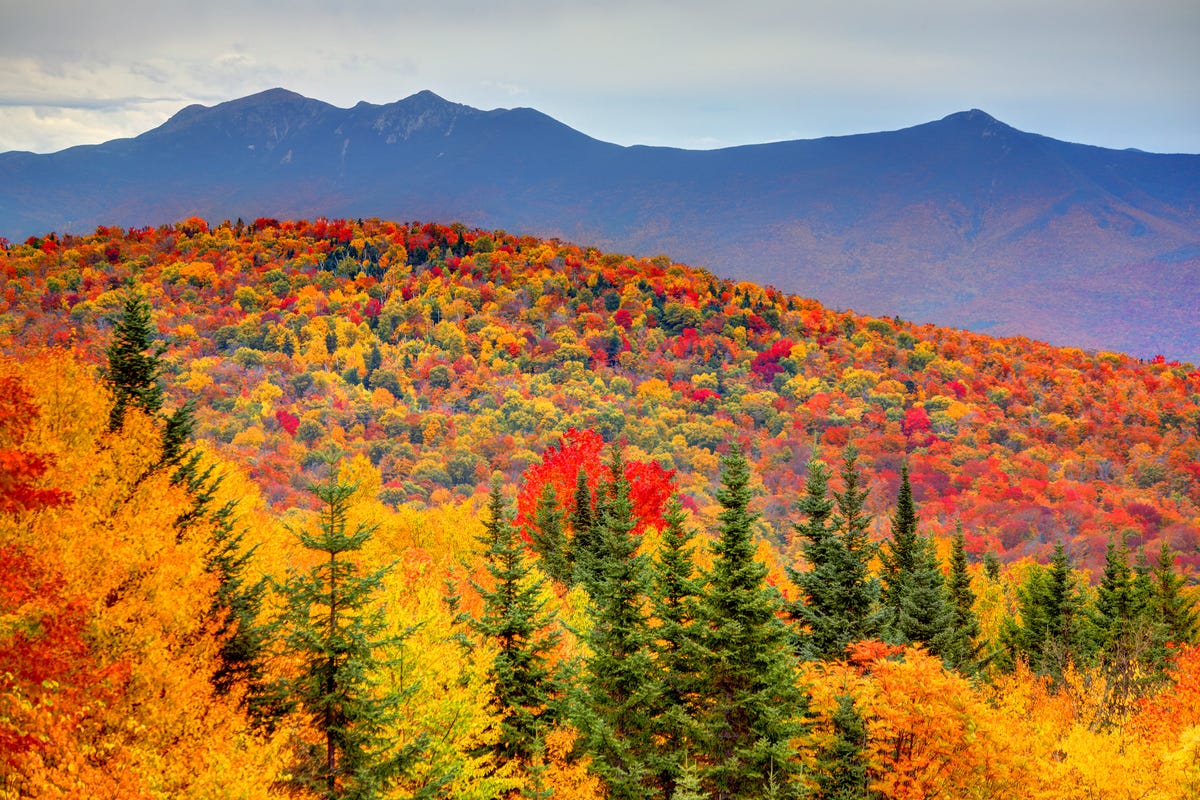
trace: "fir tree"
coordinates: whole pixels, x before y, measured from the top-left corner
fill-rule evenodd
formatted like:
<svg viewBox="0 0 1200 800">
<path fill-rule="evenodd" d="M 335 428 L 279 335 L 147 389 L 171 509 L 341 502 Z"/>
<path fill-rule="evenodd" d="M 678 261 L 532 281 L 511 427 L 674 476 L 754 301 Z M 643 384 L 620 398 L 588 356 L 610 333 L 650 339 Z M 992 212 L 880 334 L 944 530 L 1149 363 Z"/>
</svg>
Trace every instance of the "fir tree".
<svg viewBox="0 0 1200 800">
<path fill-rule="evenodd" d="M 599 579 L 597 560 L 601 545 L 593 498 L 586 472 L 581 466 L 576 473 L 576 483 L 573 498 L 573 505 L 569 520 L 572 536 L 570 552 L 570 561 L 572 565 L 574 582 L 582 584 L 589 592 L 593 592 Z"/>
<path fill-rule="evenodd" d="M 837 698 L 838 706 L 831 720 L 833 727 L 833 737 L 830 743 L 818 752 L 816 767 L 816 790 L 812 796 L 817 800 L 866 800 L 871 797 L 866 759 L 864 752 L 867 736 L 866 728 L 861 717 L 855 707 L 853 697 L 842 695 Z"/>
<path fill-rule="evenodd" d="M 572 583 L 572 572 L 568 557 L 568 546 L 564 530 L 564 515 L 552 484 L 547 482 L 538 498 L 532 522 L 527 528 L 531 544 L 540 557 L 543 571 L 555 580 L 568 586 Z"/>
<path fill-rule="evenodd" d="M 875 549 L 868 539 L 868 519 L 863 511 L 866 495 L 857 470 L 855 449 L 847 448 L 842 470 L 843 492 L 835 493 L 833 502 L 827 499 L 827 470 L 822 462 L 812 461 L 799 509 L 806 519 L 794 527 L 801 540 L 802 553 L 810 568 L 806 571 L 788 569 L 790 578 L 800 590 L 800 599 L 789 607 L 789 616 L 808 630 L 797 635 L 801 657 L 831 660 L 843 657 L 849 643 L 874 636 L 878 629 L 880 617 L 874 607 L 878 598 L 878 585 L 868 568 Z"/>
<path fill-rule="evenodd" d="M 942 653 L 943 658 L 950 667 L 966 673 L 974 673 L 979 665 L 980 648 L 975 641 L 980 635 L 980 625 L 974 609 L 975 598 L 968 569 L 962 524 L 957 522 L 952 544 L 949 580 L 947 586 L 949 597 L 953 610 L 951 631 Z"/>
<path fill-rule="evenodd" d="M 707 764 L 707 781 L 718 800 L 761 797 L 765 787 L 772 779 L 787 790 L 794 767 L 791 739 L 799 733 L 803 699 L 796 686 L 796 665 L 784 626 L 779 617 L 783 604 L 778 592 L 765 585 L 766 566 L 756 561 L 752 531 L 756 515 L 749 510 L 751 496 L 749 466 L 736 444 L 722 462 L 722 487 L 716 495 L 721 506 L 719 538 L 713 544 L 714 561 L 702 602 L 707 654 L 703 693 L 707 701 L 700 715 L 702 742 Z"/>
<path fill-rule="evenodd" d="M 121 316 L 115 325 L 113 339 L 107 350 L 107 368 L 104 376 L 113 393 L 114 402 L 110 412 L 108 430 L 114 432 L 121 428 L 128 408 L 133 407 L 139 408 L 152 417 L 158 414 L 163 404 L 163 393 L 160 383 L 162 346 L 154 343 L 150 306 L 140 294 L 130 289 L 125 295 Z"/>
<path fill-rule="evenodd" d="M 576 718 L 587 750 L 592 756 L 597 773 L 606 784 L 610 798 L 621 800 L 646 797 L 650 787 L 653 746 L 652 709 L 656 706 L 657 685 L 651 663 L 651 636 L 645 612 L 645 600 L 649 592 L 649 570 L 645 555 L 640 555 L 632 532 L 635 525 L 621 450 L 613 448 L 599 528 L 601 550 L 596 559 L 590 610 L 593 625 L 586 637 L 590 652 L 586 665 L 585 699 Z"/>
<path fill-rule="evenodd" d="M 696 734 L 695 714 L 698 706 L 703 667 L 702 633 L 699 617 L 700 584 L 696 577 L 692 551 L 693 531 L 685 527 L 685 515 L 677 499 L 672 499 L 665 512 L 662 548 L 653 569 L 653 609 L 659 622 L 653 649 L 660 688 L 654 713 L 654 730 L 659 743 L 654 768 L 663 798 L 671 798 L 683 772 L 683 762 L 694 745 Z"/>
<path fill-rule="evenodd" d="M 491 588 L 472 583 L 483 600 L 482 616 L 471 625 L 475 631 L 497 649 L 489 674 L 492 686 L 492 705 L 500 720 L 500 734 L 492 749 L 499 761 L 516 761 L 526 768 L 530 766 L 543 731 L 553 722 L 552 677 L 546 655 L 559 639 L 558 632 L 550 630 L 551 620 L 543 614 L 544 600 L 540 599 L 544 584 L 542 579 L 532 577 L 522 544 L 511 524 L 497 476 L 492 483 L 484 535 L 479 539 L 485 548 L 484 559 L 493 584 Z"/>
<path fill-rule="evenodd" d="M 1164 651 L 1161 659 L 1165 661 L 1165 650 L 1168 643 L 1180 646 L 1196 643 L 1198 623 L 1196 606 L 1183 594 L 1184 580 L 1174 569 L 1175 554 L 1171 550 L 1168 542 L 1164 539 L 1161 546 L 1160 553 L 1152 572 L 1152 593 L 1149 613 L 1155 632 L 1155 644 Z"/>
<path fill-rule="evenodd" d="M 390 785 L 421 756 L 425 741 L 421 739 L 397 748 L 390 736 L 396 717 L 396 710 L 417 687 L 396 690 L 382 677 L 392 665 L 385 652 L 403 643 L 386 635 L 382 609 L 372 602 L 386 571 L 363 575 L 350 555 L 361 549 L 376 528 L 362 523 L 347 531 L 349 501 L 356 487 L 337 481 L 335 460 L 328 456 L 329 478 L 313 491 L 322 504 L 317 532 L 293 531 L 304 547 L 324 555 L 324 560 L 304 573 L 292 573 L 282 588 L 285 656 L 298 662 L 298 670 L 285 687 L 320 739 L 298 741 L 290 782 L 294 789 L 321 797 L 366 800 L 384 795 Z"/>
<path fill-rule="evenodd" d="M 901 479 L 895 510 L 891 520 L 891 535 L 881 555 L 882 565 L 882 600 L 889 616 L 888 624 L 896 634 L 903 638 L 903 634 L 897 628 L 903 610 L 904 598 L 907 588 L 906 579 L 911 576 L 917 564 L 918 548 L 917 519 L 907 464 L 901 467 Z"/>
<path fill-rule="evenodd" d="M 896 509 L 891 521 L 891 536 L 883 558 L 884 568 L 883 600 L 887 610 L 892 637 L 899 643 L 923 644 L 934 654 L 943 657 L 953 638 L 954 609 L 948 597 L 932 540 L 917 533 L 918 523 L 907 465 L 903 465 Z"/>
<path fill-rule="evenodd" d="M 1024 658 L 1036 673 L 1061 678 L 1063 669 L 1072 661 L 1078 661 L 1083 653 L 1079 618 L 1080 602 L 1070 562 L 1063 543 L 1058 541 L 1049 568 L 1037 567 L 1031 571 L 1025 583 L 1017 588 L 1017 606 L 1019 622 L 1010 618 L 1003 626 L 1001 637 L 1007 651 L 1006 663 L 1010 666 L 1018 658 Z"/>
<path fill-rule="evenodd" d="M 1092 621 L 1097 632 L 1097 643 L 1102 654 L 1107 658 L 1125 658 L 1132 646 L 1138 624 L 1133 573 L 1128 562 L 1129 553 L 1123 541 L 1119 545 L 1110 538 L 1106 550 L 1105 566 L 1098 588 Z"/>
</svg>

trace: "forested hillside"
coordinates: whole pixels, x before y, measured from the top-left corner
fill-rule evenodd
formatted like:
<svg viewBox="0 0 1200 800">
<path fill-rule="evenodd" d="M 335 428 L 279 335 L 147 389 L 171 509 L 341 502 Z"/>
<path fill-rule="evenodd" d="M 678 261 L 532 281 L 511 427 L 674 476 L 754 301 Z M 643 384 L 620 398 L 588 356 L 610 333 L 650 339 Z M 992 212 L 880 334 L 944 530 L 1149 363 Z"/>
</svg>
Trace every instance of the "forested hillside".
<svg viewBox="0 0 1200 800">
<path fill-rule="evenodd" d="M 0 797 L 427 797 L 488 798 L 1181 797 L 1200 790 L 1200 679 L 1193 577 L 1200 562 L 1200 375 L 1193 366 L 1082 352 L 840 313 L 766 287 L 726 282 L 663 258 L 643 260 L 459 226 L 336 221 L 209 224 L 194 218 L 173 226 L 5 244 L 0 376 Z"/>
</svg>

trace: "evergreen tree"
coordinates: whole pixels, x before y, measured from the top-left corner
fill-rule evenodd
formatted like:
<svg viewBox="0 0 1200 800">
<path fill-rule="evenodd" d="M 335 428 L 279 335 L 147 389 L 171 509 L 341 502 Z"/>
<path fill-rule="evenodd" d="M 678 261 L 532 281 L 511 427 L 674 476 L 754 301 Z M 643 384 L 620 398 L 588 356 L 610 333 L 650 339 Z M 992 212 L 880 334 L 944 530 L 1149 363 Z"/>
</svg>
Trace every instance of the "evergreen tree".
<svg viewBox="0 0 1200 800">
<path fill-rule="evenodd" d="M 527 528 L 531 544 L 540 557 L 543 571 L 555 580 L 568 586 L 572 583 L 572 572 L 568 557 L 568 546 L 564 530 L 564 515 L 552 483 L 546 482 L 538 498 L 532 522 Z"/>
<path fill-rule="evenodd" d="M 614 446 L 610 463 L 610 479 L 605 485 L 599 531 L 601 550 L 595 564 L 595 575 L 589 608 L 593 625 L 586 637 L 590 652 L 586 664 L 585 697 L 576 719 L 587 751 L 591 754 L 596 771 L 607 786 L 609 797 L 620 800 L 646 797 L 650 790 L 653 747 L 652 709 L 656 706 L 657 685 L 651 662 L 651 635 L 645 611 L 650 576 L 646 557 L 637 552 L 637 543 L 632 534 L 635 522 L 620 448 Z"/>
<path fill-rule="evenodd" d="M 576 473 L 576 483 L 573 499 L 573 506 L 569 520 L 572 536 L 570 553 L 573 571 L 574 582 L 582 584 L 590 593 L 594 591 L 599 580 L 598 559 L 601 545 L 598 521 L 594 512 L 594 503 L 586 472 L 581 466 Z"/>
<path fill-rule="evenodd" d="M 708 699 L 700 715 L 702 747 L 707 765 L 707 781 L 718 800 L 760 797 L 771 780 L 789 792 L 795 765 L 791 739 L 799 734 L 804 699 L 796 686 L 796 665 L 786 630 L 779 617 L 783 604 L 778 592 L 765 585 L 766 566 L 756 561 L 752 530 L 756 516 L 748 509 L 751 497 L 749 465 L 736 444 L 722 462 L 722 487 L 716 495 L 721 506 L 719 538 L 713 543 L 714 562 L 702 602 L 707 654 L 702 693 Z"/>
<path fill-rule="evenodd" d="M 131 289 L 125 295 L 120 319 L 115 324 L 113 340 L 107 349 L 107 368 L 104 376 L 113 393 L 114 402 L 110 412 L 108 430 L 115 433 L 122 426 L 128 407 L 138 407 L 151 416 L 157 415 L 163 404 L 163 393 L 160 383 L 162 346 L 154 344 L 150 306 L 142 296 Z"/>
<path fill-rule="evenodd" d="M 1110 538 L 1106 550 L 1105 566 L 1098 588 L 1092 621 L 1097 632 L 1097 643 L 1103 656 L 1109 659 L 1126 658 L 1133 647 L 1138 625 L 1133 572 L 1128 563 L 1129 554 L 1123 540 L 1119 545 Z"/>
<path fill-rule="evenodd" d="M 872 796 L 869 790 L 869 778 L 864 750 L 867 738 L 866 727 L 855 707 L 853 697 L 844 695 L 837 698 L 838 707 L 832 718 L 833 728 L 833 738 L 829 745 L 818 752 L 816 767 L 816 790 L 813 796 L 816 800 L 866 800 Z"/>
<path fill-rule="evenodd" d="M 1005 623 L 1000 637 L 1007 651 L 1005 662 L 1010 666 L 1018 658 L 1024 658 L 1036 673 L 1060 678 L 1066 665 L 1084 656 L 1082 631 L 1079 622 L 1080 601 L 1070 562 L 1063 544 L 1058 541 L 1049 568 L 1037 567 L 1031 571 L 1025 583 L 1017 588 L 1017 606 L 1019 621 L 1010 618 Z"/>
<path fill-rule="evenodd" d="M 321 797 L 363 800 L 382 796 L 391 784 L 422 755 L 424 739 L 397 748 L 387 734 L 396 720 L 396 711 L 416 687 L 399 690 L 382 676 L 393 665 L 384 652 L 403 643 L 386 635 L 382 609 L 371 602 L 387 570 L 362 575 L 351 554 L 360 550 L 376 528 L 362 523 L 347 531 L 349 501 L 356 487 L 337 481 L 335 460 L 328 456 L 329 480 L 313 489 L 322 506 L 317 532 L 293 531 L 305 548 L 323 554 L 323 561 L 303 573 L 291 573 L 282 589 L 285 656 L 299 663 L 298 671 L 285 686 L 299 710 L 305 715 L 318 738 L 299 740 L 290 781 L 292 788 Z"/>
<path fill-rule="evenodd" d="M 868 538 L 869 521 L 863 510 L 867 494 L 858 474 L 855 449 L 847 448 L 842 470 L 843 492 L 835 493 L 833 502 L 827 499 L 827 470 L 820 461 L 810 461 L 805 493 L 798 507 L 806 519 L 795 527 L 809 571 L 789 569 L 788 574 L 800 591 L 800 599 L 789 607 L 789 616 L 807 629 L 798 636 L 800 655 L 805 658 L 834 659 L 842 658 L 849 643 L 874 636 L 878 629 L 880 618 L 874 607 L 878 598 L 878 583 L 870 573 L 869 564 L 875 550 Z"/>
<path fill-rule="evenodd" d="M 891 537 L 883 557 L 884 573 L 883 599 L 889 618 L 890 635 L 899 643 L 922 643 L 934 654 L 943 656 L 953 640 L 954 609 L 946 592 L 943 577 L 932 540 L 917 533 L 918 523 L 907 465 L 903 465 L 896 509 L 891 521 Z"/>
<path fill-rule="evenodd" d="M 1175 554 L 1171 550 L 1168 542 L 1164 539 L 1161 546 L 1160 553 L 1152 572 L 1152 591 L 1149 614 L 1155 631 L 1154 638 L 1156 647 L 1161 651 L 1160 660 L 1166 662 L 1166 644 L 1183 645 L 1194 644 L 1197 639 L 1198 620 L 1196 606 L 1182 593 L 1185 581 L 1174 569 Z"/>
<path fill-rule="evenodd" d="M 907 588 L 906 579 L 911 576 L 917 565 L 918 553 L 917 519 L 907 464 L 901 467 L 901 481 L 898 493 L 896 507 L 891 520 L 891 536 L 881 554 L 882 566 L 882 600 L 889 617 L 888 622 L 894 633 L 904 640 L 903 633 L 898 630 L 899 620 L 903 612 L 904 598 Z"/>
<path fill-rule="evenodd" d="M 498 761 L 516 761 L 527 768 L 531 765 L 543 731 L 553 723 L 552 677 L 546 655 L 557 642 L 559 633 L 550 630 L 552 622 L 543 612 L 544 602 L 541 598 L 544 580 L 532 577 L 522 544 L 511 524 L 502 493 L 499 478 L 495 477 L 492 484 L 484 535 L 479 539 L 485 548 L 484 558 L 493 586 L 489 588 L 473 583 L 483 601 L 482 616 L 472 624 L 474 631 L 495 646 L 496 652 L 489 674 L 492 686 L 492 705 L 500 720 L 500 734 L 493 748 Z"/>
<path fill-rule="evenodd" d="M 672 499 L 665 512 L 662 548 L 653 569 L 653 609 L 659 622 L 653 647 L 660 689 L 654 711 L 654 731 L 660 743 L 653 766 L 663 798 L 672 798 L 684 769 L 684 761 L 694 745 L 696 734 L 695 714 L 698 707 L 703 667 L 702 633 L 699 616 L 700 584 L 695 574 L 692 550 L 694 532 L 686 527 L 684 512 L 677 499 Z"/>
<path fill-rule="evenodd" d="M 971 588 L 962 525 L 958 521 L 952 541 L 950 572 L 947 588 L 953 611 L 951 631 L 942 653 L 943 658 L 949 667 L 973 674 L 979 665 L 980 646 L 975 641 L 980 635 L 980 625 L 974 609 L 975 595 Z"/>
</svg>

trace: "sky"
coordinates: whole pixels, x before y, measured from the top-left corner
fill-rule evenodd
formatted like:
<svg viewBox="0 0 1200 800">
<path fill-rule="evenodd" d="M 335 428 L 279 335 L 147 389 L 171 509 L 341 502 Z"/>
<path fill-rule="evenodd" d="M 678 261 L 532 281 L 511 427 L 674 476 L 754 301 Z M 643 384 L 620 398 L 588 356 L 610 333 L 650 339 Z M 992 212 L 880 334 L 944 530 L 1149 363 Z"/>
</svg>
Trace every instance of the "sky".
<svg viewBox="0 0 1200 800">
<path fill-rule="evenodd" d="M 595 138 L 617 143 L 702 148 L 899 129 L 976 107 L 1017 128 L 1072 142 L 1162 152 L 1200 153 L 1200 2 L 1196 0 L 707 0 L 493 0 L 362 0 L 188 0 L 0 0 L 0 150 L 50 151 L 143 133 L 190 103 L 210 105 L 278 86 L 342 107 L 395 101 L 424 89 L 482 109 L 531 106 Z"/>
</svg>

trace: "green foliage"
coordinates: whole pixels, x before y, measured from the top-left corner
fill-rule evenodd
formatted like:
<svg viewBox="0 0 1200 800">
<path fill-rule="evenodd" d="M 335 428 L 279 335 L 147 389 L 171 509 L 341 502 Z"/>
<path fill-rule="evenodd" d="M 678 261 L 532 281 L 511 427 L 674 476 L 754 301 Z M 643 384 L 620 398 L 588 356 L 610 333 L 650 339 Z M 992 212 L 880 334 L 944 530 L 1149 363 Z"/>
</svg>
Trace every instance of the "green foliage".
<svg viewBox="0 0 1200 800">
<path fill-rule="evenodd" d="M 113 432 L 121 428 L 128 408 L 135 407 L 152 416 L 157 415 L 163 404 L 163 393 L 160 381 L 162 367 L 160 358 L 166 347 L 154 343 L 150 305 L 139 292 L 131 289 L 124 296 L 121 317 L 115 322 L 113 338 L 106 352 L 107 362 L 105 377 L 113 393 L 114 401 L 110 411 L 108 429 Z"/>
<path fill-rule="evenodd" d="M 349 500 L 357 487 L 337 481 L 335 459 L 327 456 L 328 480 L 312 490 L 322 505 L 316 532 L 293 531 L 304 547 L 326 557 L 304 573 L 292 572 L 281 589 L 284 611 L 281 619 L 283 655 L 297 660 L 300 669 L 287 682 L 285 692 L 319 734 L 319 739 L 299 741 L 290 783 L 295 789 L 326 798 L 362 800 L 384 796 L 389 786 L 420 758 L 425 745 L 420 738 L 397 748 L 390 733 L 397 719 L 397 709 L 418 686 L 401 687 L 387 676 L 393 660 L 390 655 L 403 641 L 384 636 L 385 624 L 382 609 L 371 601 L 386 571 L 362 574 L 352 555 L 361 549 L 376 528 L 362 523 L 347 531 Z"/>
<path fill-rule="evenodd" d="M 818 752 L 815 768 L 816 791 L 812 795 L 815 800 L 867 800 L 875 795 L 869 789 L 869 775 L 864 751 L 867 741 L 867 729 L 855 706 L 854 697 L 843 695 L 837 697 L 838 707 L 831 719 L 833 726 L 833 740 Z"/>
<path fill-rule="evenodd" d="M 801 730 L 798 720 L 803 712 L 803 699 L 795 684 L 796 665 L 780 615 L 783 609 L 780 594 L 765 583 L 766 566 L 756 560 L 752 531 L 755 515 L 750 509 L 749 465 L 736 443 L 722 461 L 722 487 L 716 495 L 721 506 L 719 536 L 713 544 L 714 565 L 707 577 L 708 587 L 700 608 L 704 620 L 706 660 L 702 695 L 707 699 L 699 714 L 707 783 L 719 798 L 758 798 L 772 777 L 787 787 L 794 768 L 791 741 Z"/>
<path fill-rule="evenodd" d="M 797 507 L 806 520 L 794 526 L 808 570 L 788 569 L 789 577 L 800 591 L 800 597 L 789 609 L 789 616 L 803 628 L 798 636 L 798 651 L 802 657 L 829 660 L 844 658 L 847 644 L 874 636 L 880 625 L 880 614 L 875 608 L 879 592 L 877 580 L 872 576 L 869 565 L 876 549 L 867 539 L 869 521 L 862 512 L 867 492 L 861 487 L 854 448 L 848 448 L 842 469 L 843 491 L 828 499 L 828 473 L 824 463 L 815 460 L 810 462 L 804 495 Z"/>
<path fill-rule="evenodd" d="M 614 446 L 599 524 L 601 550 L 595 564 L 596 576 L 589 609 L 593 624 L 586 637 L 590 652 L 585 664 L 583 701 L 576 715 L 583 742 L 612 798 L 631 800 L 644 797 L 652 777 L 650 761 L 654 750 L 652 715 L 657 702 L 658 686 L 652 665 L 651 636 L 644 602 L 650 587 L 650 574 L 646 556 L 639 553 L 632 531 L 635 525 L 621 450 Z"/>
<path fill-rule="evenodd" d="M 498 477 L 493 480 L 481 543 L 484 547 L 485 565 L 491 579 L 491 587 L 473 583 L 483 601 L 482 615 L 471 624 L 475 632 L 496 650 L 490 671 L 492 705 L 500 721 L 500 734 L 492 748 L 498 761 L 516 761 L 525 766 L 532 765 L 542 735 L 555 721 L 552 674 L 546 656 L 560 638 L 552 621 L 544 612 L 544 580 L 532 573 L 526 559 L 524 546 L 512 526 Z"/>
<path fill-rule="evenodd" d="M 947 583 L 947 590 L 953 610 L 953 618 L 949 634 L 942 649 L 942 656 L 947 665 L 964 673 L 973 673 L 980 665 L 982 644 L 976 642 L 980 635 L 980 624 L 974 608 L 976 597 L 971 587 L 965 551 L 965 542 L 961 522 L 956 524 L 952 543 L 950 573 Z"/>
<path fill-rule="evenodd" d="M 567 539 L 564 530 L 564 514 L 552 484 L 547 482 L 538 501 L 533 520 L 528 529 L 531 544 L 540 557 L 542 569 L 553 579 L 569 586 L 572 581 L 572 571 L 569 559 L 569 551 Z"/>
</svg>

